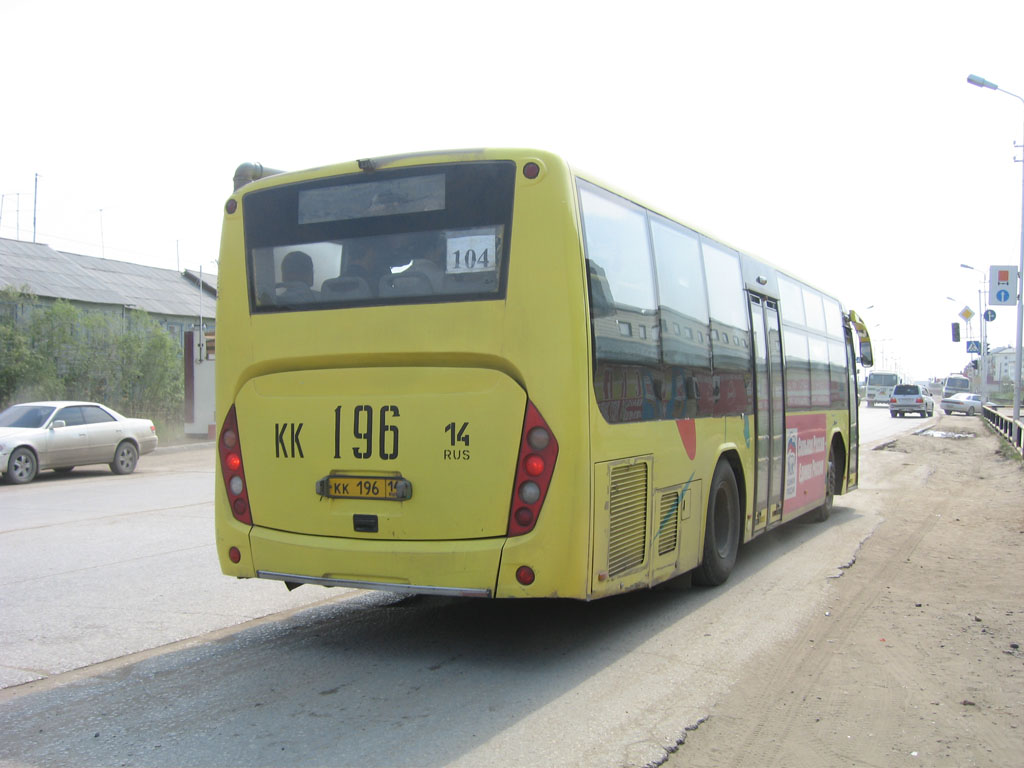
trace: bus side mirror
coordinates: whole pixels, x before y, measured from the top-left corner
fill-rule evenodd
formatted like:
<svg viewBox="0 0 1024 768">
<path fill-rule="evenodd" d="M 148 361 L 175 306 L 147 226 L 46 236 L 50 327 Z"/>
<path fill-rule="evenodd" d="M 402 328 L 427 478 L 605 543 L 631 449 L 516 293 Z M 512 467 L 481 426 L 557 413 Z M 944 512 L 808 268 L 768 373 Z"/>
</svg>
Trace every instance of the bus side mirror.
<svg viewBox="0 0 1024 768">
<path fill-rule="evenodd" d="M 862 366 L 869 367 L 873 366 L 873 357 L 871 345 L 869 341 L 861 341 L 859 346 L 860 348 L 860 362 Z"/>
</svg>

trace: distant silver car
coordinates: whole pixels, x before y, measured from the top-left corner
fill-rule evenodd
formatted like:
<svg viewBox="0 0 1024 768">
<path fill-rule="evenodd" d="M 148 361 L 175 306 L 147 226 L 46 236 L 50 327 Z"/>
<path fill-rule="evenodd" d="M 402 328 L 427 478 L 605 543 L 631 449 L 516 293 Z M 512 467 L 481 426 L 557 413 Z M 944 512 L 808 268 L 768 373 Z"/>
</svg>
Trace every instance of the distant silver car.
<svg viewBox="0 0 1024 768">
<path fill-rule="evenodd" d="M 8 483 L 20 484 L 31 482 L 41 470 L 51 469 L 65 473 L 80 465 L 108 464 L 115 474 L 129 474 L 135 470 L 139 456 L 154 451 L 159 440 L 152 420 L 126 417 L 99 403 L 75 401 L 47 401 L 12 405 L 0 414 L 0 471 Z"/>
<path fill-rule="evenodd" d="M 934 412 L 934 400 L 927 388 L 919 384 L 899 384 L 893 387 L 889 400 L 889 411 L 892 418 L 901 417 L 910 413 L 916 413 L 923 417 L 931 417 Z"/>
<path fill-rule="evenodd" d="M 941 400 L 940 406 L 947 415 L 954 413 L 962 413 L 968 415 L 982 414 L 982 402 L 980 394 L 968 393 L 958 393 Z"/>
</svg>

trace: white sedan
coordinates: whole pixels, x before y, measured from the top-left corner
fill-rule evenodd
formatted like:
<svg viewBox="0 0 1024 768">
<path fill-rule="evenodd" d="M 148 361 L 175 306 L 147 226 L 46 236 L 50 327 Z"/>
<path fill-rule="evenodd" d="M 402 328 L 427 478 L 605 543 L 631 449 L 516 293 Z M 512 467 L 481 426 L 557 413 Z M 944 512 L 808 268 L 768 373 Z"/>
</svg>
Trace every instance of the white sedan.
<svg viewBox="0 0 1024 768">
<path fill-rule="evenodd" d="M 41 470 L 51 469 L 65 474 L 78 465 L 107 464 L 115 474 L 129 474 L 134 471 L 140 455 L 152 452 L 157 447 L 158 439 L 153 421 L 146 419 L 125 417 L 112 409 L 98 403 L 75 401 L 46 401 L 12 405 L 0 414 L 0 471 L 8 483 L 20 484 L 31 482 Z"/>
<path fill-rule="evenodd" d="M 958 393 L 941 400 L 940 406 L 947 415 L 954 413 L 961 413 L 970 416 L 982 413 L 982 402 L 980 394 L 968 393 Z"/>
</svg>

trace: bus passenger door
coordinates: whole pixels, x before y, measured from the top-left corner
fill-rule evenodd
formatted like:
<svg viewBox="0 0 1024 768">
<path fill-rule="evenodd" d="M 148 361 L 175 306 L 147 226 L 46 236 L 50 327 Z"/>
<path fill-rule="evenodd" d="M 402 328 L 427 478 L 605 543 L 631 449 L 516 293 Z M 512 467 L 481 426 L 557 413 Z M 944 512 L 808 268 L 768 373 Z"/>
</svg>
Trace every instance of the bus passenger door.
<svg viewBox="0 0 1024 768">
<path fill-rule="evenodd" d="M 784 420 L 781 345 L 777 304 L 768 298 L 750 294 L 751 326 L 754 338 L 755 398 L 755 464 L 754 513 L 753 534 L 759 533 L 780 520 L 782 511 L 783 429 Z"/>
<path fill-rule="evenodd" d="M 771 394 L 771 459 L 769 505 L 769 524 L 781 522 L 783 510 L 783 495 L 785 464 L 785 394 L 780 323 L 777 301 L 765 300 L 765 319 L 767 332 Z"/>
<path fill-rule="evenodd" d="M 848 491 L 856 488 L 858 484 L 859 464 L 859 415 L 856 371 L 857 367 L 857 359 L 854 349 L 854 343 L 851 329 L 847 327 L 846 332 L 848 395 L 849 421 L 849 454 L 847 470 Z"/>
</svg>

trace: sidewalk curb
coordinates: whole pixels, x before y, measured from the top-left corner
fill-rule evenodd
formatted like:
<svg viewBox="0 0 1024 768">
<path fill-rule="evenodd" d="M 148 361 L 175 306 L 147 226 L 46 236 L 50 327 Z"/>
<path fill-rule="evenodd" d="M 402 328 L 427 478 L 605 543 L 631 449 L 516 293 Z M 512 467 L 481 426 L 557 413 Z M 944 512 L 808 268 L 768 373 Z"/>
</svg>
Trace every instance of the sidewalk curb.
<svg viewBox="0 0 1024 768">
<path fill-rule="evenodd" d="M 215 441 L 203 439 L 202 441 L 191 442 L 164 446 L 158 445 L 154 452 L 155 454 L 172 453 L 187 451 L 215 446 Z"/>
</svg>

